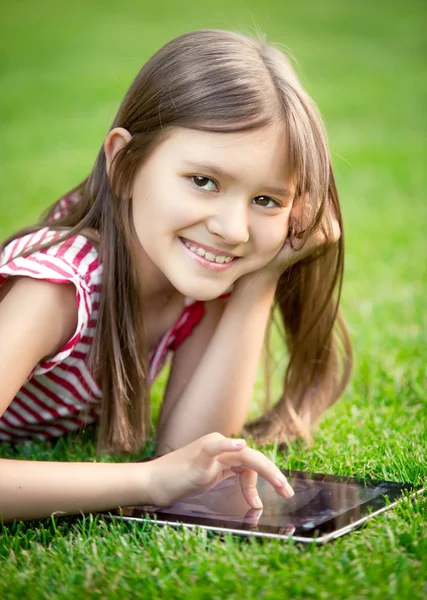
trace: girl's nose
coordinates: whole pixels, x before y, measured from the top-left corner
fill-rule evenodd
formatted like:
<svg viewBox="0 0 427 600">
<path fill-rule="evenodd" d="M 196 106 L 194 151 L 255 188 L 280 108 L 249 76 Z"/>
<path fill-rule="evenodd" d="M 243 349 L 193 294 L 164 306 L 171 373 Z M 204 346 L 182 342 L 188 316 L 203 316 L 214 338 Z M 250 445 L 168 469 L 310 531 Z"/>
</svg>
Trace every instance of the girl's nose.
<svg viewBox="0 0 427 600">
<path fill-rule="evenodd" d="M 249 238 L 249 219 L 247 199 L 227 198 L 225 197 L 216 204 L 215 211 L 207 220 L 207 227 L 210 233 L 217 235 L 224 239 L 230 245 L 236 245 L 246 243 Z"/>
</svg>

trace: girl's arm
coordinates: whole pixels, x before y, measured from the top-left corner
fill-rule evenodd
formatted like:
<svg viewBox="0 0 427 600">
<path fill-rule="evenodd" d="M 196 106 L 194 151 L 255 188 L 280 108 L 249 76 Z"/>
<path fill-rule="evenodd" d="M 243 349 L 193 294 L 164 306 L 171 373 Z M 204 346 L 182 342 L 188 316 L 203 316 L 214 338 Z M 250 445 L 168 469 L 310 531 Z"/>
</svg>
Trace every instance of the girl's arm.
<svg viewBox="0 0 427 600">
<path fill-rule="evenodd" d="M 256 473 L 261 473 L 285 498 L 294 494 L 273 463 L 260 453 L 226 439 L 217 432 L 160 459 L 147 463 L 64 463 L 0 459 L 0 522 L 48 517 L 52 514 L 74 514 L 107 510 L 122 506 L 141 504 L 169 505 L 183 496 L 202 492 L 236 471 L 239 476 L 243 492 L 251 507 L 257 508 L 259 501 L 256 490 Z M 29 374 L 40 360 L 61 348 L 74 332 L 77 316 L 75 288 L 69 285 L 61 285 L 24 278 L 7 281 L 0 290 L 0 416 L 4 413 Z"/>
<path fill-rule="evenodd" d="M 64 463 L 42 462 L 0 459 L 0 516 L 5 521 L 49 516 L 52 512 L 75 513 L 113 508 L 119 505 L 125 505 L 144 500 L 142 490 L 150 488 L 146 484 L 147 466 L 130 464 Z M 74 332 L 77 322 L 76 292 L 73 285 L 62 285 L 25 278 L 10 278 L 0 289 L 0 417 L 4 412 L 36 364 L 44 357 L 54 353 L 62 347 Z"/>
<path fill-rule="evenodd" d="M 268 319 L 274 296 L 276 284 L 273 278 L 253 274 L 238 281 L 223 311 L 218 306 L 218 300 L 208 304 L 211 308 L 202 322 L 176 352 L 173 363 L 158 427 L 158 453 L 162 454 L 182 446 L 201 436 L 216 430 L 226 436 L 241 431 L 247 416 Z"/>
<path fill-rule="evenodd" d="M 36 519 L 48 517 L 52 514 L 62 515 L 69 514 L 76 514 L 114 509 L 119 506 L 126 506 L 151 503 L 151 463 L 71 463 L 67 463 L 0 459 L 0 521 L 9 522 L 15 519 L 20 520 Z"/>
<path fill-rule="evenodd" d="M 259 452 L 246 447 L 245 441 L 228 439 L 218 433 L 212 433 L 168 455 L 148 463 L 111 464 L 107 463 L 65 463 L 0 460 L 0 522 L 44 518 L 53 514 L 57 516 L 90 512 L 106 511 L 119 507 L 143 505 L 169 506 L 186 496 L 197 495 L 213 487 L 224 479 L 234 474 L 238 475 L 243 495 L 251 508 L 263 508 L 256 489 L 257 474 L 263 475 L 283 498 L 291 498 L 294 493 L 286 478 L 269 459 Z"/>
</svg>

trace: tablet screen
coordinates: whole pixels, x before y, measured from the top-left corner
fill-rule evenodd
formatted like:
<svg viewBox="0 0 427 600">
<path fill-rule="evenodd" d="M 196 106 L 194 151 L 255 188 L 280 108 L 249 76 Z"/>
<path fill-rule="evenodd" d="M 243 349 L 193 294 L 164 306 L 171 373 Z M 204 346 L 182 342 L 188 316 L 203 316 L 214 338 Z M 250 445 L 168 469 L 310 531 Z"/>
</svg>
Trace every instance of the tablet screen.
<svg viewBox="0 0 427 600">
<path fill-rule="evenodd" d="M 271 484 L 259 477 L 257 487 L 264 507 L 260 510 L 252 509 L 244 499 L 237 476 L 230 477 L 210 490 L 199 495 L 187 498 L 168 507 L 142 506 L 124 508 L 121 514 L 126 517 L 142 517 L 147 514 L 162 522 L 199 525 L 211 528 L 258 532 L 267 534 L 294 535 L 310 538 L 341 529 L 385 507 L 399 497 L 406 490 L 412 490 L 413 486 L 401 483 L 367 480 L 297 471 L 284 471 L 296 494 L 290 500 L 279 496 Z"/>
</svg>

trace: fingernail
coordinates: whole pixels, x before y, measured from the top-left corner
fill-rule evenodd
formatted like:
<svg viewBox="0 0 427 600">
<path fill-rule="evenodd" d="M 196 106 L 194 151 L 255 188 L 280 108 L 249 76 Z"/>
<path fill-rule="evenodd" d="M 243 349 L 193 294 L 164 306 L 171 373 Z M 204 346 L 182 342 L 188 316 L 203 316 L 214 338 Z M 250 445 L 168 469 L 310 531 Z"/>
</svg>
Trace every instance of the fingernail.
<svg viewBox="0 0 427 600">
<path fill-rule="evenodd" d="M 242 448 L 245 444 L 245 440 L 233 440 L 232 445 L 236 448 Z"/>
<path fill-rule="evenodd" d="M 289 498 L 294 496 L 294 491 L 290 485 L 286 478 L 281 471 L 278 471 L 276 477 L 277 482 L 284 487 Z"/>
<path fill-rule="evenodd" d="M 290 486 L 288 482 L 285 486 L 286 492 L 287 490 L 288 497 L 292 497 L 296 494 L 295 493 L 291 486 Z"/>
</svg>

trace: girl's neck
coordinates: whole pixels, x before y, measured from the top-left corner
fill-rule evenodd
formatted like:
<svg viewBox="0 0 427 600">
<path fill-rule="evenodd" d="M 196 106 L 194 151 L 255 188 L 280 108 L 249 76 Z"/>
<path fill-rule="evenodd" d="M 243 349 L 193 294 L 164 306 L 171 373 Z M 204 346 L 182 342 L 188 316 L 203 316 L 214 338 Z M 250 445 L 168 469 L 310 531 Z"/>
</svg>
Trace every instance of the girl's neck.
<svg viewBox="0 0 427 600">
<path fill-rule="evenodd" d="M 184 306 L 184 296 L 175 291 L 175 293 L 164 293 L 156 296 L 152 295 L 144 298 L 143 311 L 144 333 L 150 351 L 154 350 L 160 342 L 166 332 L 170 330 L 176 323 L 182 313 Z"/>
<path fill-rule="evenodd" d="M 171 305 L 178 305 L 184 302 L 184 297 L 171 283 L 146 254 L 142 246 L 139 246 L 136 254 L 138 262 L 138 273 L 140 284 L 140 291 L 143 305 L 149 314 L 158 314 L 165 310 Z"/>
</svg>

